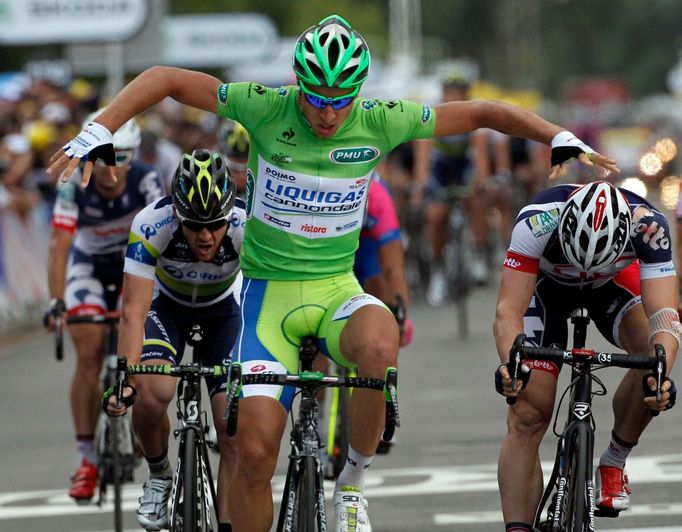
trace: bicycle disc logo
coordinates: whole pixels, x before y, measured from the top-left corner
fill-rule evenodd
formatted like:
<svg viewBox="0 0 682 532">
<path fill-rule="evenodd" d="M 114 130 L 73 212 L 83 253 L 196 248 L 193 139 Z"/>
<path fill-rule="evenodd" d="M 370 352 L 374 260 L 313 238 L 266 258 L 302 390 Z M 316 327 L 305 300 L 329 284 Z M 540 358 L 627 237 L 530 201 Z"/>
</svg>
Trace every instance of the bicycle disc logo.
<svg viewBox="0 0 682 532">
<path fill-rule="evenodd" d="M 590 415 L 590 406 L 588 403 L 580 402 L 576 402 L 573 406 L 573 414 L 579 419 L 584 419 Z"/>
<path fill-rule="evenodd" d="M 196 401 L 189 401 L 186 408 L 187 420 L 190 421 L 194 421 L 198 420 L 199 415 L 198 406 Z"/>
</svg>

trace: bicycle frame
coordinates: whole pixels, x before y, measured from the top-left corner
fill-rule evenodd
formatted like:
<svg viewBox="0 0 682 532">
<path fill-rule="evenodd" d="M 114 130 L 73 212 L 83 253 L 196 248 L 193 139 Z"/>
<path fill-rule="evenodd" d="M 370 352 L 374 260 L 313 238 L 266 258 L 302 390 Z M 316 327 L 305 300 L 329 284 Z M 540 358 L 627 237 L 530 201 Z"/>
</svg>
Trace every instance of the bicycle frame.
<svg viewBox="0 0 682 532">
<path fill-rule="evenodd" d="M 561 435 L 556 430 L 558 416 L 563 400 L 563 395 L 556 409 L 553 433 L 559 437 L 554 467 L 549 481 L 537 510 L 534 522 L 536 529 L 545 532 L 578 532 L 595 530 L 594 515 L 615 516 L 605 512 L 599 513 L 595 510 L 595 498 L 592 467 L 594 446 L 594 433 L 595 425 L 591 408 L 592 396 L 606 394 L 606 389 L 601 380 L 593 374 L 593 366 L 611 366 L 654 370 L 658 385 L 657 396 L 660 401 L 662 380 L 665 375 L 665 352 L 661 345 L 655 344 L 655 357 L 599 352 L 584 348 L 587 325 L 590 321 L 585 310 L 581 309 L 579 314 L 571 318 L 574 325 L 574 347 L 570 350 L 525 346 L 525 335 L 521 334 L 515 339 L 510 364 L 510 372 L 514 390 L 523 359 L 532 359 L 572 365 L 571 382 L 564 394 L 570 390 L 569 415 Z M 548 521 L 541 521 L 545 507 L 548 511 Z M 602 390 L 595 392 L 591 389 L 595 382 Z M 507 398 L 508 404 L 513 404 L 515 398 Z M 546 506 L 551 496 L 553 501 Z"/>
<path fill-rule="evenodd" d="M 211 375 L 219 376 L 227 374 L 227 368 L 222 366 L 202 366 L 198 363 L 175 365 L 136 365 L 127 367 L 127 375 L 151 374 L 175 376 L 179 378 L 176 403 L 179 426 L 173 432 L 175 437 L 179 439 L 178 458 L 170 498 L 170 532 L 216 531 L 214 512 L 212 508 L 217 510 L 217 496 L 208 454 L 208 446 L 206 439 L 208 428 L 206 414 L 201 405 L 201 380 L 204 376 Z"/>
</svg>

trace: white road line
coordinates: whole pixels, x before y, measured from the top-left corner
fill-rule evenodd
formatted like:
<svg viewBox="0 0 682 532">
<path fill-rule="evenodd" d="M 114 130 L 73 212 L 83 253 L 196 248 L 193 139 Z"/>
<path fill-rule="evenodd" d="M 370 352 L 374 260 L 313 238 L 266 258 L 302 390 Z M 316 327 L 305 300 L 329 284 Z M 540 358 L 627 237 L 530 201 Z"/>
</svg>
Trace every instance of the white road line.
<svg viewBox="0 0 682 532">
<path fill-rule="evenodd" d="M 434 514 L 434 523 L 438 525 L 469 524 L 482 523 L 502 523 L 502 514 L 498 511 L 483 511 L 479 512 L 465 512 Z M 682 503 L 674 504 L 637 504 L 619 516 L 618 520 L 642 516 L 653 517 L 675 515 L 682 515 Z M 624 530 L 650 531 L 655 530 L 658 532 L 682 532 L 682 527 L 674 527 L 666 528 L 657 527 L 653 528 L 621 529 Z M 600 530 L 605 528 L 600 527 Z"/>
<path fill-rule="evenodd" d="M 482 492 L 497 492 L 496 464 L 405 468 L 401 469 L 370 470 L 366 484 L 366 494 L 368 498 L 397 497 L 433 494 L 448 494 Z M 66 488 L 55 490 L 47 490 L 0 493 L 0 520 L 113 512 L 113 505 L 108 500 L 100 507 L 94 504 L 78 506 L 66 494 Z M 682 454 L 633 458 L 629 460 L 628 469 L 632 485 L 651 483 L 661 484 L 682 482 Z M 436 519 L 454 520 L 447 523 L 494 521 L 501 521 L 499 512 L 468 512 L 455 514 L 437 514 Z M 141 494 L 141 483 L 126 485 L 123 489 L 123 507 L 125 511 L 134 511 L 137 506 L 137 499 Z M 682 514 L 682 505 L 651 505 L 634 507 L 627 514 L 639 515 L 642 508 L 664 515 Z M 284 479 L 281 475 L 273 480 L 273 500 L 280 501 Z M 331 497 L 335 485 L 329 481 L 325 486 L 326 496 Z M 543 464 L 543 469 L 548 472 L 552 464 Z"/>
</svg>

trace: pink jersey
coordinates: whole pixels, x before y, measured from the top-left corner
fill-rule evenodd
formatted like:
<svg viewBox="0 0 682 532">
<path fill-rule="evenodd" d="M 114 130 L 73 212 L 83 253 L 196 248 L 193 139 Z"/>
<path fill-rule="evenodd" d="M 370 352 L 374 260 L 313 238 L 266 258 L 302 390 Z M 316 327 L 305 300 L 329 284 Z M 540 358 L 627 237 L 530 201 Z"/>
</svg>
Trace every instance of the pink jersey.
<svg viewBox="0 0 682 532">
<path fill-rule="evenodd" d="M 394 205 L 389 191 L 386 186 L 375 173 L 371 181 L 367 203 L 367 210 L 361 234 L 361 238 L 369 238 L 377 242 L 380 246 L 392 241 L 400 238 L 400 231 L 399 224 Z"/>
</svg>

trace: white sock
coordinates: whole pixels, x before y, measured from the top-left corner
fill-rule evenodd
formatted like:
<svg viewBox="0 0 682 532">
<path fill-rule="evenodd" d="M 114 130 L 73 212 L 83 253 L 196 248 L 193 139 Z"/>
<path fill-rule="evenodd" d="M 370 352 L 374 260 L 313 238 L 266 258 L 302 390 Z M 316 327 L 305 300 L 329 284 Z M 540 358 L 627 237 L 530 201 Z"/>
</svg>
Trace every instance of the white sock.
<svg viewBox="0 0 682 532">
<path fill-rule="evenodd" d="M 627 457 L 633 448 L 618 442 L 612 437 L 607 448 L 601 456 L 599 462 L 600 465 L 613 466 L 624 470 Z"/>
<path fill-rule="evenodd" d="M 360 491 L 364 491 L 365 481 L 365 472 L 370 466 L 374 456 L 366 456 L 362 455 L 349 446 L 347 462 L 339 475 L 336 485 L 337 489 L 346 486 L 352 486 L 358 488 Z"/>
</svg>

